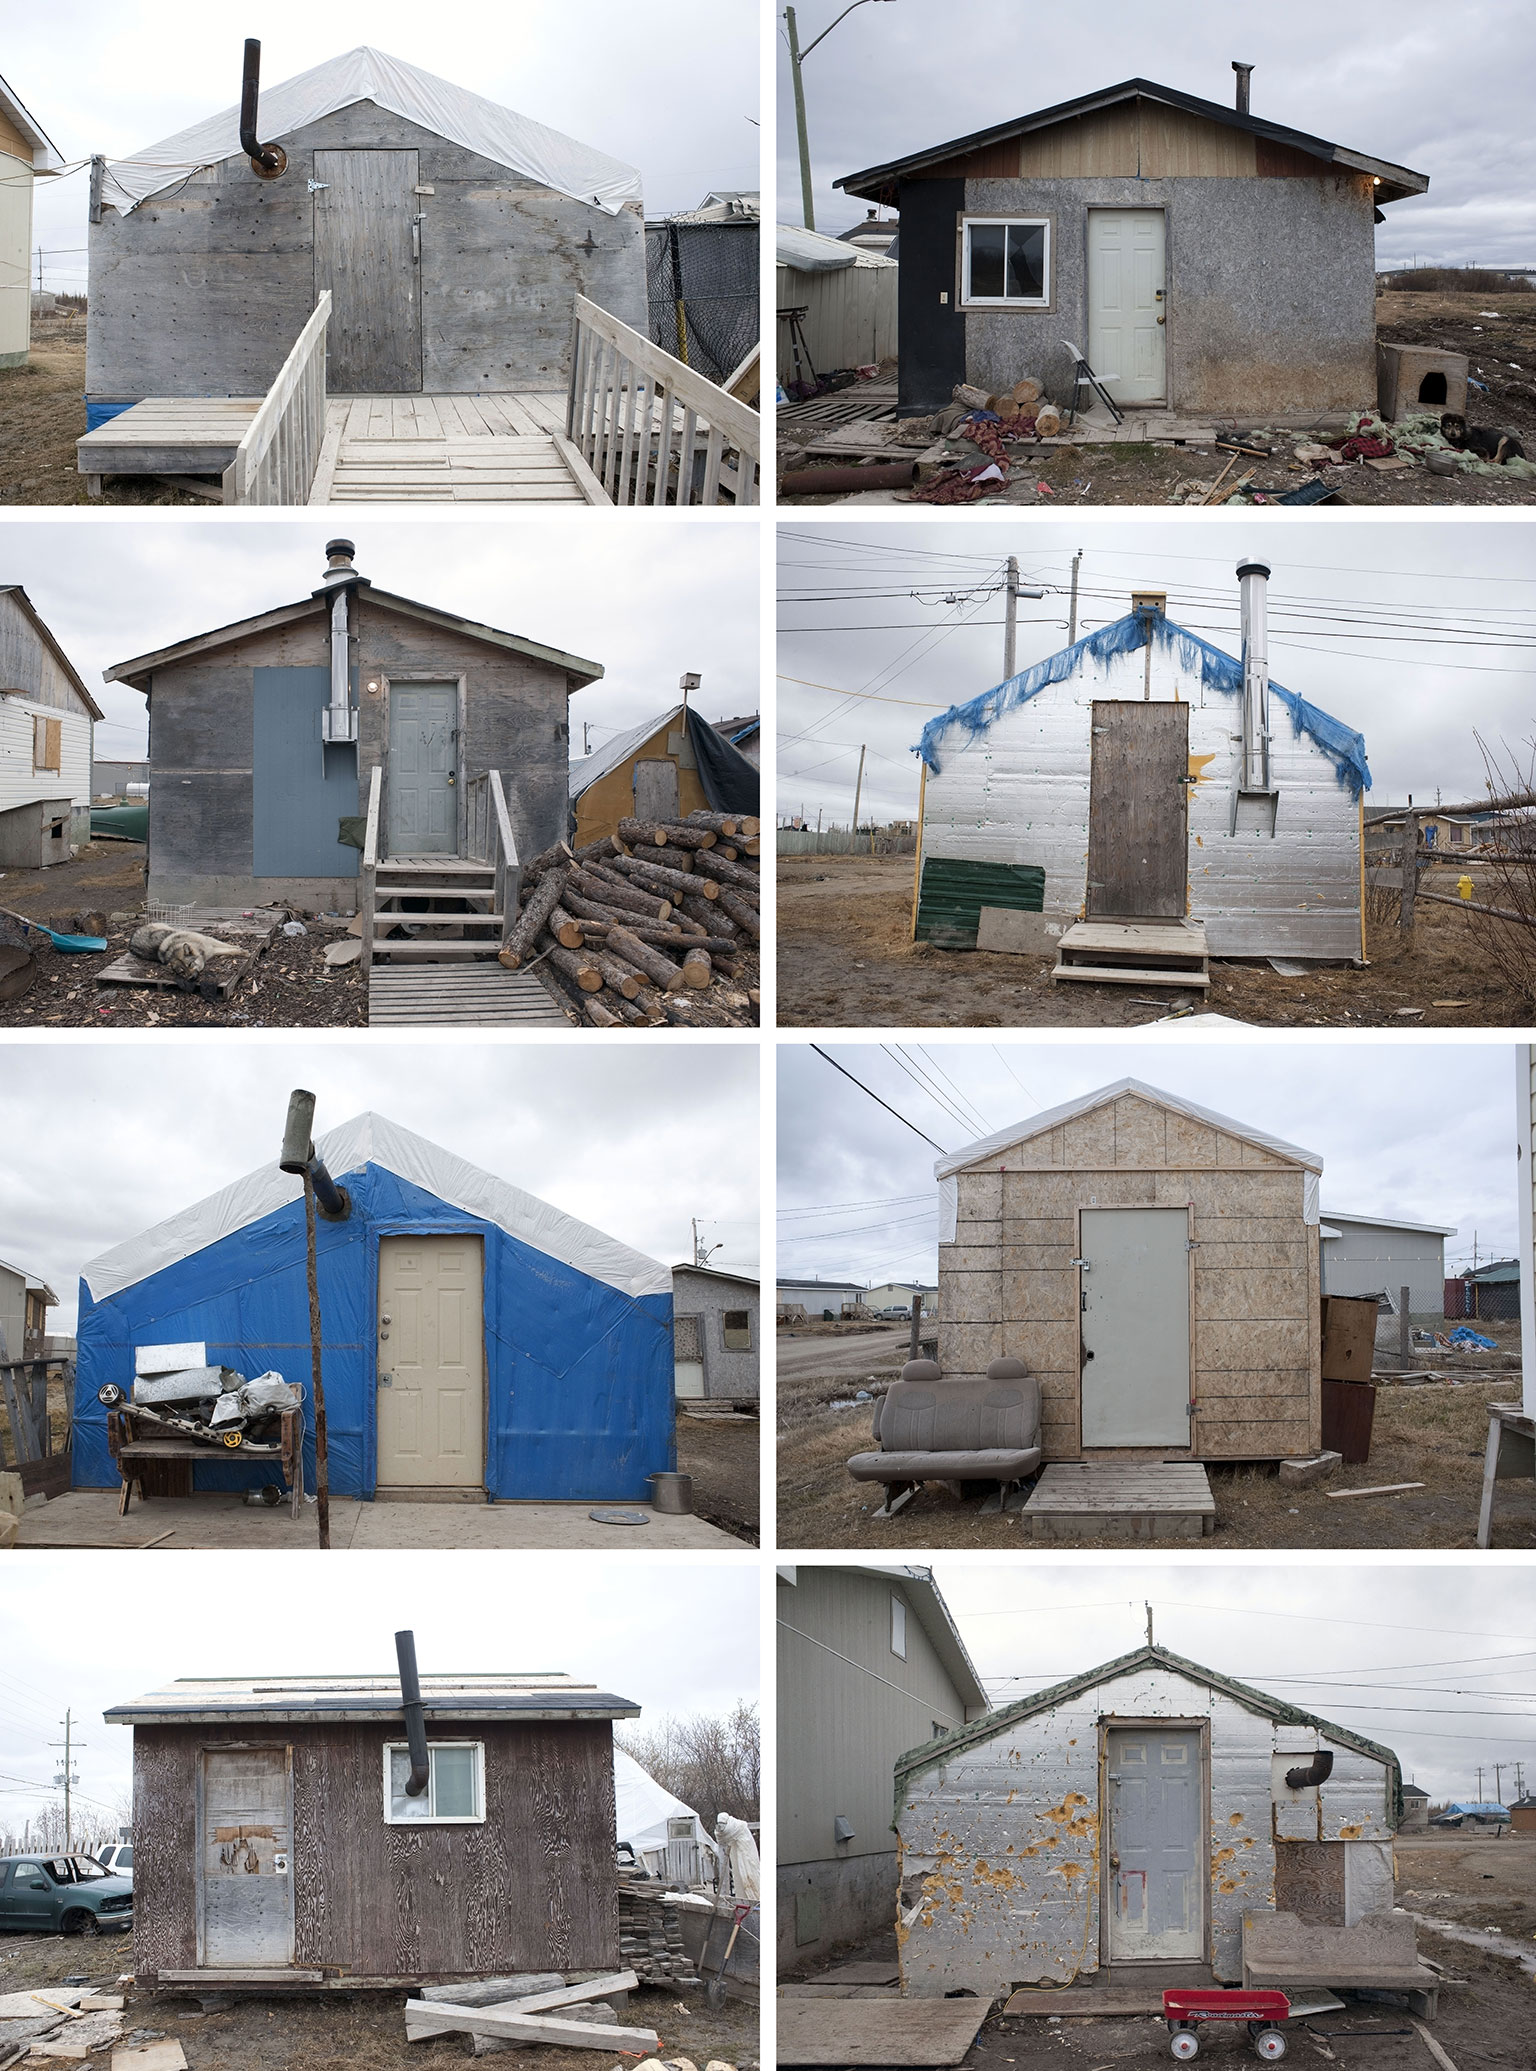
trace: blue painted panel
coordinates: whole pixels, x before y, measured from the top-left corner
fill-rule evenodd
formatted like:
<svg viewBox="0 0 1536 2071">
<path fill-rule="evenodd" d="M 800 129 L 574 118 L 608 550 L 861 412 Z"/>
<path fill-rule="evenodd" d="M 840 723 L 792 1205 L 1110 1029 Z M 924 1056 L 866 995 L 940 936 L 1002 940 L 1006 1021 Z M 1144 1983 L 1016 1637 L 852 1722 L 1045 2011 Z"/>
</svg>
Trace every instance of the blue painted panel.
<svg viewBox="0 0 1536 2071">
<path fill-rule="evenodd" d="M 320 722 L 331 692 L 328 667 L 259 668 L 253 670 L 253 874 L 258 877 L 354 877 L 359 869 L 359 851 L 338 841 L 339 821 L 360 810 L 355 745 L 323 746 Z"/>
</svg>

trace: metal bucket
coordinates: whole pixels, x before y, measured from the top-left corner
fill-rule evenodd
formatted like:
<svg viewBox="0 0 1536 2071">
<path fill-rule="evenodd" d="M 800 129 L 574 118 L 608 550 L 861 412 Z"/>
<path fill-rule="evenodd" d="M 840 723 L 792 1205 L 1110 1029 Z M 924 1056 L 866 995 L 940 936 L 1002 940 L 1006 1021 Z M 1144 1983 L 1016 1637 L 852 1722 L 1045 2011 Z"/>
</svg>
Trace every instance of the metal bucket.
<svg viewBox="0 0 1536 2071">
<path fill-rule="evenodd" d="M 670 1514 L 691 1514 L 693 1510 L 693 1488 L 691 1475 L 664 1471 L 647 1477 L 653 1509 L 659 1513 Z"/>
</svg>

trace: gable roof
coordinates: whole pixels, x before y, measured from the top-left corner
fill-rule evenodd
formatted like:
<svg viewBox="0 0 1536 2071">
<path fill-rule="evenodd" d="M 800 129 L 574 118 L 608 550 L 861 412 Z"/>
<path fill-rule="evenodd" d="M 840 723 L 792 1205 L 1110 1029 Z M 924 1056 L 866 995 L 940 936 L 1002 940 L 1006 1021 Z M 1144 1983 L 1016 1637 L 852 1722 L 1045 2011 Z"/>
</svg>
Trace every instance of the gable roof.
<svg viewBox="0 0 1536 2071">
<path fill-rule="evenodd" d="M 106 1722 L 147 1725 L 239 1719 L 257 1722 L 304 1721 L 397 1721 L 403 1717 L 398 1676 L 367 1676 L 289 1676 L 182 1679 L 104 1712 Z M 639 1716 L 640 1705 L 559 1673 L 527 1674 L 421 1675 L 419 1684 L 427 1717 L 488 1720 L 510 1716 L 532 1720 L 613 1719 Z"/>
<path fill-rule="evenodd" d="M 31 602 L 24 588 L 18 584 L 0 584 L 0 595 L 12 598 L 57 663 L 63 669 L 93 720 L 102 720 L 104 715 L 71 662 Z"/>
<path fill-rule="evenodd" d="M 1231 1698 L 1251 1712 L 1280 1723 L 1315 1727 L 1329 1739 L 1386 1765 L 1395 1800 L 1398 1796 L 1401 1774 L 1399 1761 L 1392 1749 L 1178 1655 L 1159 1645 L 1143 1645 L 1129 1654 L 1065 1680 L 989 1713 L 986 1717 L 898 1756 L 895 1766 L 898 1813 L 902 1783 L 926 1770 L 941 1765 L 962 1749 L 983 1744 L 1014 1725 L 1102 1684 L 1150 1668 L 1166 1669 Z"/>
<path fill-rule="evenodd" d="M 900 1586 L 911 1609 L 952 1684 L 964 1710 L 986 1709 L 991 1704 L 931 1568 L 918 1566 L 843 1563 L 821 1572 L 853 1574 Z M 797 1587 L 797 1566 L 787 1562 L 776 1569 L 779 1583 Z"/>
<path fill-rule="evenodd" d="M 409 618 L 546 663 L 566 673 L 568 694 L 602 678 L 604 666 L 474 620 L 375 588 L 363 577 L 347 583 L 374 604 Z M 153 671 L 308 617 L 327 617 L 337 584 L 319 588 L 308 598 L 195 636 L 104 670 L 104 681 L 123 681 L 149 695 Z"/>
<path fill-rule="evenodd" d="M 1374 1215 L 1356 1214 L 1335 1210 L 1330 1206 L 1324 1212 L 1330 1222 L 1449 1237 L 1458 1233 L 1457 1227 L 1431 1225 Z M 1343 1233 L 1335 1231 L 1330 1234 L 1339 1235 Z"/>
<path fill-rule="evenodd" d="M 1138 98 L 1156 102 L 1289 148 L 1327 164 L 1372 175 L 1378 182 L 1375 199 L 1380 203 L 1427 191 L 1429 176 L 1245 112 L 1138 77 L 835 180 L 833 185 L 870 201 L 894 202 L 896 181 L 920 173 L 927 167 Z"/>
<path fill-rule="evenodd" d="M 672 1274 L 691 1274 L 758 1289 L 760 1283 L 758 1277 L 706 1266 L 701 1266 L 689 1260 L 673 1265 Z"/>
<path fill-rule="evenodd" d="M 636 727 L 615 736 L 591 755 L 571 763 L 568 768 L 568 795 L 573 802 L 604 776 L 620 766 L 655 734 L 669 727 L 683 715 L 684 707 L 679 704 Z"/>
<path fill-rule="evenodd" d="M 634 168 L 514 111 L 380 51 L 362 46 L 327 60 L 305 72 L 261 91 L 257 125 L 263 142 L 277 141 L 345 107 L 367 100 L 539 184 L 613 214 L 642 201 L 641 176 Z M 107 166 L 104 196 L 125 212 L 202 169 L 242 154 L 239 137 L 239 109 L 232 106 L 158 143 Z"/>
<path fill-rule="evenodd" d="M 1060 1105 L 954 1151 L 934 1162 L 935 1177 L 943 1180 L 991 1156 L 1028 1141 L 1069 1120 L 1131 1094 L 1215 1128 L 1319 1173 L 1323 1170 L 1322 1156 L 1131 1077 L 1125 1077 L 1099 1090 Z"/>
<path fill-rule="evenodd" d="M 669 1268 L 382 1116 L 365 1112 L 321 1136 L 315 1148 L 336 1181 L 375 1164 L 468 1214 L 490 1223 L 533 1248 L 633 1297 L 672 1292 Z M 302 1178 L 282 1172 L 275 1160 L 99 1256 L 81 1270 L 92 1300 L 103 1300 L 302 1199 Z"/>
<path fill-rule="evenodd" d="M 59 1298 L 42 1279 L 0 1258 L 0 1269 L 15 1275 L 23 1284 L 24 1292 L 42 1294 L 45 1307 L 59 1306 Z"/>
<path fill-rule="evenodd" d="M 61 171 L 65 162 L 62 154 L 4 78 L 0 76 L 0 111 L 32 148 L 32 168 L 34 172 L 50 174 Z"/>
</svg>

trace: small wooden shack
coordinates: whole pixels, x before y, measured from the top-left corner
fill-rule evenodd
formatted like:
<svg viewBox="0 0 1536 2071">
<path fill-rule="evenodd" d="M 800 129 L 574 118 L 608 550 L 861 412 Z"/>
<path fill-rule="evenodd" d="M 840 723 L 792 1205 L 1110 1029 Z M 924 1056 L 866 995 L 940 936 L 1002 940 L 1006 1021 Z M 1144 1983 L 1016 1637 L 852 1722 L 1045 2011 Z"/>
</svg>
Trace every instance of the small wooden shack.
<svg viewBox="0 0 1536 2071">
<path fill-rule="evenodd" d="M 927 1741 L 896 1761 L 894 1805 L 902 1885 L 897 1933 L 903 1992 L 932 1999 L 957 1991 L 1002 1996 L 1018 1985 L 1063 1985 L 1127 1965 L 1209 1965 L 1218 1983 L 1242 1983 L 1245 1919 L 1288 1912 L 1302 1923 L 1346 1931 L 1394 1906 L 1392 1840 L 1400 1812 L 1400 1765 L 1391 1750 L 1156 1645 L 1148 1645 Z M 1136 1972 L 1155 1992 L 1157 1972 Z"/>
<path fill-rule="evenodd" d="M 29 356 L 32 307 L 33 205 L 35 179 L 61 174 L 65 158 L 6 81 L 0 77 L 0 368 L 25 366 Z"/>
<path fill-rule="evenodd" d="M 0 868 L 28 869 L 70 860 L 75 846 L 89 842 L 94 723 L 104 716 L 69 659 L 19 585 L 0 585 Z"/>
<path fill-rule="evenodd" d="M 643 332 L 647 317 L 640 174 L 608 155 L 380 51 L 358 47 L 261 92 L 257 112 L 263 163 L 242 148 L 240 113 L 234 106 L 128 158 L 98 165 L 89 238 L 88 412 L 92 430 L 139 398 L 258 396 L 266 393 L 325 289 L 332 293 L 327 387 L 333 395 L 498 393 L 562 389 L 568 374 L 575 298 L 581 294 Z"/>
<path fill-rule="evenodd" d="M 617 734 L 589 756 L 570 765 L 568 775 L 572 843 L 578 847 L 616 832 L 620 820 L 631 817 L 649 821 L 675 820 L 699 809 L 757 815 L 759 811 L 759 772 L 746 756 L 685 702 L 633 729 Z M 695 677 L 684 682 L 685 692 L 697 686 Z"/>
<path fill-rule="evenodd" d="M 1041 1381 L 1043 1459 L 1262 1460 L 1314 1454 L 1321 1444 L 1319 1193 L 1322 1160 L 1318 1155 L 1129 1077 L 948 1154 L 934 1165 L 940 1187 L 939 1358 L 946 1379 L 980 1379 L 995 1358 L 1021 1359 Z"/>
<path fill-rule="evenodd" d="M 638 1705 L 562 1674 L 423 1675 L 417 1729 L 425 1731 L 426 1787 L 413 1794 L 412 1722 L 400 1680 L 389 1676 L 269 1676 L 182 1681 L 108 1710 L 106 1720 L 133 1728 L 135 1879 L 134 1973 L 141 1987 L 288 1990 L 392 1987 L 515 1972 L 615 1971 L 619 1968 L 612 1721 L 638 1716 Z"/>
<path fill-rule="evenodd" d="M 441 864 L 470 856 L 472 790 L 492 770 L 500 773 L 518 854 L 526 860 L 564 833 L 569 695 L 603 676 L 601 665 L 433 606 L 374 589 L 355 565 L 352 541 L 329 541 L 324 579 L 308 596 L 119 664 L 105 675 L 145 692 L 150 716 L 149 897 L 225 907 L 280 902 L 349 912 L 357 903 L 360 854 L 373 774 L 380 774 L 379 857 Z"/>
</svg>

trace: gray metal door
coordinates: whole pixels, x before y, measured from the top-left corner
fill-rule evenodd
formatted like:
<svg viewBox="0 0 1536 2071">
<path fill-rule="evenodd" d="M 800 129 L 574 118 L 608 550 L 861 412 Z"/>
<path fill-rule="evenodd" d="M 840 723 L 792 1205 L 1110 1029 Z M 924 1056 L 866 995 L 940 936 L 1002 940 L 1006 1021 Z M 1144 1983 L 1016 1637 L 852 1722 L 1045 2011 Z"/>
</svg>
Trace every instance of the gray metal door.
<svg viewBox="0 0 1536 2071">
<path fill-rule="evenodd" d="M 327 334 L 327 385 L 336 394 L 399 394 L 419 392 L 422 386 L 422 328 L 419 286 L 420 212 L 417 151 L 364 149 L 315 151 L 313 231 L 316 296 L 330 288 L 334 301 Z"/>
<path fill-rule="evenodd" d="M 1099 700 L 1092 704 L 1087 890 L 1088 919 L 1183 919 L 1187 911 L 1188 850 L 1187 801 L 1189 706 L 1185 703 Z"/>
<path fill-rule="evenodd" d="M 635 817 L 642 820 L 676 820 L 680 813 L 677 764 L 668 759 L 638 761 L 634 767 Z"/>
<path fill-rule="evenodd" d="M 1149 1726 L 1112 1730 L 1107 1734 L 1108 1848 L 1108 1957 L 1111 1964 L 1138 1961 L 1200 1961 L 1206 1952 L 1203 1883 L 1204 1800 L 1198 1730 Z"/>
<path fill-rule="evenodd" d="M 1188 1217 L 1186 1208 L 1082 1209 L 1080 1216 L 1081 1265 L 1082 1443 L 1086 1446 L 1187 1446 L 1189 1442 L 1190 1354 Z"/>
<path fill-rule="evenodd" d="M 406 683 L 391 685 L 387 778 L 386 848 L 391 857 L 457 853 L 457 686 L 451 683 Z"/>
<path fill-rule="evenodd" d="M 205 1968 L 280 1968 L 292 1965 L 294 1938 L 291 1748 L 204 1749 L 202 1759 L 199 1966 Z"/>
</svg>

